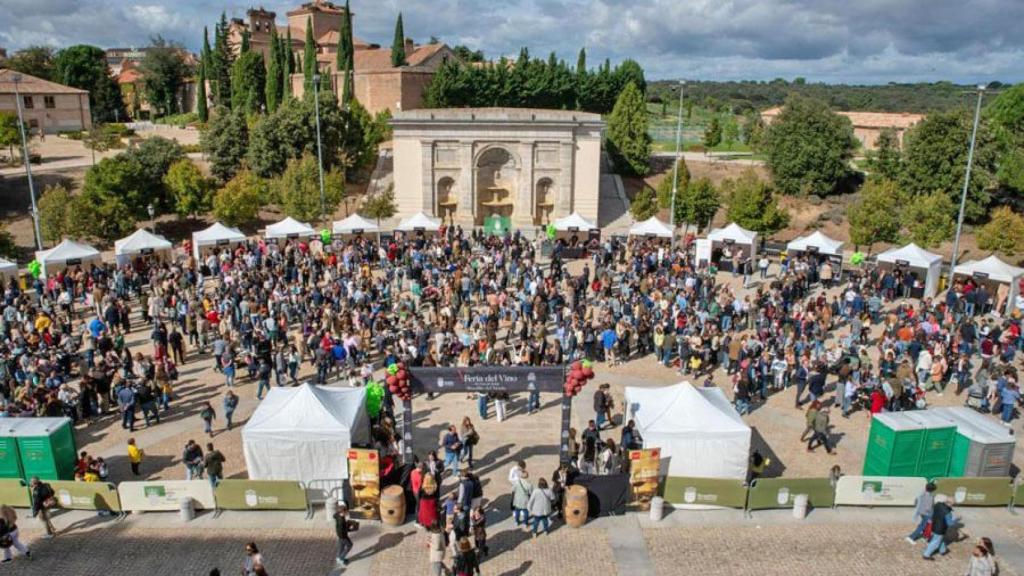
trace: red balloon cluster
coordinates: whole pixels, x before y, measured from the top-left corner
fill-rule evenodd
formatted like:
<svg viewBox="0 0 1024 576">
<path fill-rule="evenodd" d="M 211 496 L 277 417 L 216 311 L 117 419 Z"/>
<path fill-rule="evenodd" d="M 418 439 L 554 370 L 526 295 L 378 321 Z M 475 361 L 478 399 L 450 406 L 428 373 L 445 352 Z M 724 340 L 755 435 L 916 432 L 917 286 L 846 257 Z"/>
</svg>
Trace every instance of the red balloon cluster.
<svg viewBox="0 0 1024 576">
<path fill-rule="evenodd" d="M 595 374 L 591 367 L 583 365 L 580 361 L 575 361 L 571 366 L 564 385 L 564 392 L 567 397 L 573 397 L 577 395 L 586 383 L 588 381 L 594 378 Z"/>
<path fill-rule="evenodd" d="M 400 362 L 396 364 L 398 369 L 394 374 L 390 375 L 386 378 L 386 383 L 390 392 L 403 401 L 409 401 L 412 395 L 409 374 L 405 364 Z"/>
</svg>

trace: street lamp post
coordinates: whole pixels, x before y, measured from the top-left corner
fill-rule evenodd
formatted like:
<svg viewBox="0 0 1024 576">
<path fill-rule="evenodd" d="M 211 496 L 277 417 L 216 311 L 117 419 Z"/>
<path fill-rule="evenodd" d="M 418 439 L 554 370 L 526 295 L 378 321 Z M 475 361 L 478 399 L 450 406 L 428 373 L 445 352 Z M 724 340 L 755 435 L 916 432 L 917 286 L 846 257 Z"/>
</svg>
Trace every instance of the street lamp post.
<svg viewBox="0 0 1024 576">
<path fill-rule="evenodd" d="M 677 117 L 677 124 L 675 148 L 672 177 L 672 192 L 670 212 L 670 226 L 672 230 L 672 238 L 671 243 L 674 248 L 675 242 L 676 228 L 675 215 L 676 199 L 678 192 L 678 167 L 680 155 L 681 143 L 682 113 L 685 81 L 680 81 L 678 86 L 679 92 L 679 103 Z"/>
<path fill-rule="evenodd" d="M 155 233 L 155 209 L 153 204 L 149 203 L 147 206 L 147 211 L 149 215 L 151 222 L 151 232 Z"/>
<path fill-rule="evenodd" d="M 326 216 L 326 212 L 324 184 L 320 122 L 319 105 L 319 94 L 318 90 L 321 76 L 316 73 L 313 78 L 314 86 L 314 97 L 316 120 L 316 134 L 317 142 L 318 164 L 321 211 L 321 219 L 324 220 Z"/>
<path fill-rule="evenodd" d="M 34 183 L 30 164 L 31 164 L 25 129 L 25 125 L 22 108 L 22 102 L 19 89 L 19 83 L 22 77 L 20 74 L 13 74 L 11 77 L 15 87 L 15 97 L 17 109 L 19 129 L 23 148 L 23 158 L 29 187 L 31 203 L 31 216 L 33 220 L 36 244 L 38 251 L 43 248 L 40 230 L 40 224 L 34 189 Z"/>
<path fill-rule="evenodd" d="M 951 265 L 948 278 L 948 289 L 952 289 L 954 276 L 954 271 L 957 263 L 959 247 L 965 211 L 966 200 L 970 181 L 981 107 L 985 89 L 985 85 L 977 85 L 978 95 L 970 140 L 964 184 L 963 185 L 956 232 L 951 260 Z"/>
</svg>

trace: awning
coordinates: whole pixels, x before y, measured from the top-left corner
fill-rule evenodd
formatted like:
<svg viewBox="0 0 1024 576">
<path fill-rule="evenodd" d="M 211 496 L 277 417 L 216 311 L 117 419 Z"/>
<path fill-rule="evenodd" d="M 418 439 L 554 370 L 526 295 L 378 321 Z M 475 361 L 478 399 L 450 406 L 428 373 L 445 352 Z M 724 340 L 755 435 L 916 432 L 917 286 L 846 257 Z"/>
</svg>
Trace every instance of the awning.
<svg viewBox="0 0 1024 576">
<path fill-rule="evenodd" d="M 629 235 L 636 236 L 651 236 L 663 238 L 672 238 L 672 229 L 654 216 L 644 221 L 637 223 L 629 229 Z"/>
<path fill-rule="evenodd" d="M 379 231 L 379 226 L 374 222 L 363 217 L 357 213 L 354 213 L 342 220 L 334 222 L 332 229 L 334 234 L 353 234 Z"/>
<path fill-rule="evenodd" d="M 556 220 L 553 224 L 557 231 L 574 231 L 587 232 L 598 228 L 598 227 L 574 211 L 569 216 Z"/>
<path fill-rule="evenodd" d="M 401 221 L 395 230 L 404 231 L 439 231 L 441 224 L 441 220 L 432 218 L 421 212 Z"/>
<path fill-rule="evenodd" d="M 265 233 L 265 237 L 269 239 L 298 238 L 302 237 L 306 238 L 317 235 L 317 232 L 307 223 L 300 222 L 291 217 L 288 217 L 283 220 L 274 224 L 267 226 Z"/>
</svg>

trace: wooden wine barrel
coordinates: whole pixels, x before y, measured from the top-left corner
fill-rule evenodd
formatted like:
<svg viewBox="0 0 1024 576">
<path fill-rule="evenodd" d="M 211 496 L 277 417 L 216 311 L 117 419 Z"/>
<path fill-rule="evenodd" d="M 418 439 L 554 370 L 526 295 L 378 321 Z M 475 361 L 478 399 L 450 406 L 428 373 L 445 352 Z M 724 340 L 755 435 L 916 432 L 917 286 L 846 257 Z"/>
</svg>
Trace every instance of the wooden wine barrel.
<svg viewBox="0 0 1024 576">
<path fill-rule="evenodd" d="M 403 490 L 401 486 L 397 485 L 393 485 L 384 488 L 380 497 L 380 514 L 382 522 L 389 525 L 396 526 L 400 525 L 404 523 L 406 512 L 406 504 Z"/>
<path fill-rule="evenodd" d="M 567 525 L 571 527 L 578 528 L 584 525 L 587 519 L 588 511 L 588 493 L 584 486 L 577 485 L 567 486 L 564 496 L 564 514 Z"/>
</svg>

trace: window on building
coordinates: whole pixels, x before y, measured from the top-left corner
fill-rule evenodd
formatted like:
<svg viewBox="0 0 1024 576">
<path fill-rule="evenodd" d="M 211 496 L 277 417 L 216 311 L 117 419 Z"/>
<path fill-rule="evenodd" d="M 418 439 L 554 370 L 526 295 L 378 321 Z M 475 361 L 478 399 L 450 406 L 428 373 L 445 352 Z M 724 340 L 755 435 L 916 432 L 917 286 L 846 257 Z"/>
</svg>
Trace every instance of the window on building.
<svg viewBox="0 0 1024 576">
<path fill-rule="evenodd" d="M 44 96 L 44 104 L 46 109 L 51 109 L 55 108 L 55 96 Z"/>
<path fill-rule="evenodd" d="M 34 107 L 33 96 L 23 96 L 23 102 L 24 108 L 29 109 L 35 108 Z"/>
<path fill-rule="evenodd" d="M 39 125 L 39 123 L 37 119 L 30 119 L 28 125 L 30 130 L 34 130 L 38 129 Z"/>
</svg>

